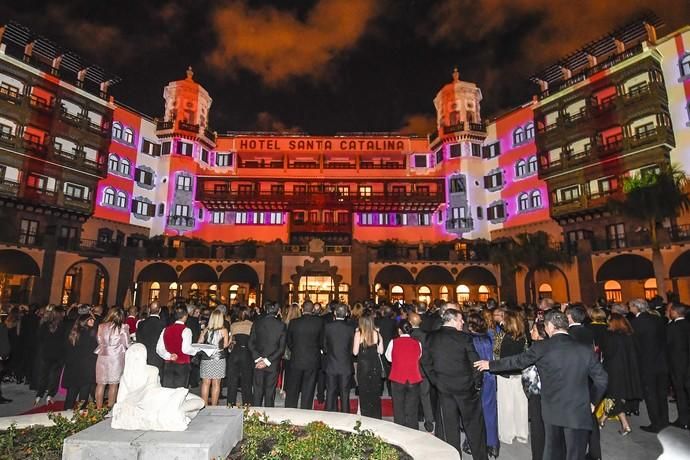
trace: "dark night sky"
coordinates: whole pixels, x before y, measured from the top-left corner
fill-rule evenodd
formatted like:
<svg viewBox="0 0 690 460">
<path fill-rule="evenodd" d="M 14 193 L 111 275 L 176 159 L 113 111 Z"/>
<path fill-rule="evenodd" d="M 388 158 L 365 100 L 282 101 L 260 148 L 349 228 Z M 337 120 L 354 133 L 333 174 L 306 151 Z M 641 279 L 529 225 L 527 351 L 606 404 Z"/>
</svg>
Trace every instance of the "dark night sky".
<svg viewBox="0 0 690 460">
<path fill-rule="evenodd" d="M 452 68 L 458 64 L 462 79 L 476 82 L 484 90 L 483 117 L 529 100 L 534 90 L 527 76 L 587 42 L 619 26 L 653 2 L 642 0 L 355 0 L 245 1 L 177 0 L 172 2 L 137 0 L 104 1 L 86 0 L 61 1 L 11 0 L 0 9 L 0 22 L 15 20 L 64 47 L 74 51 L 123 79 L 112 91 L 117 99 L 149 115 L 160 115 L 163 107 L 162 90 L 166 82 L 183 78 L 187 65 L 193 65 L 196 80 L 203 84 L 214 99 L 210 122 L 217 131 L 257 129 L 266 130 L 300 129 L 314 134 L 344 131 L 394 131 L 427 132 L 434 113 L 432 99 L 443 84 L 449 81 Z M 660 36 L 690 21 L 690 3 L 686 0 L 656 0 L 653 8 L 668 24 Z"/>
</svg>

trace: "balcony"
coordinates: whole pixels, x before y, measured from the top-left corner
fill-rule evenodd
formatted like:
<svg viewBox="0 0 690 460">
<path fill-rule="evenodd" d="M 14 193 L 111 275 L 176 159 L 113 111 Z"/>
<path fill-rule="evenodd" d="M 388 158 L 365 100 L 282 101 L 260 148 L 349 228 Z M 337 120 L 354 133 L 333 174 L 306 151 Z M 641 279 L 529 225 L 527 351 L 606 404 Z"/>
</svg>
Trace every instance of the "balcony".
<svg viewBox="0 0 690 460">
<path fill-rule="evenodd" d="M 83 118 L 80 114 L 74 114 L 67 111 L 63 108 L 60 112 L 60 118 L 64 121 L 76 127 L 81 127 Z"/>
<path fill-rule="evenodd" d="M 0 181 L 0 194 L 8 196 L 16 197 L 18 193 L 20 185 L 19 182 L 10 180 L 3 177 Z"/>
<path fill-rule="evenodd" d="M 599 251 L 607 251 L 649 246 L 651 242 L 649 235 L 646 231 L 641 231 L 630 234 L 620 235 L 614 238 L 601 239 L 597 238 L 591 239 L 592 250 L 596 252 Z"/>
<path fill-rule="evenodd" d="M 237 165 L 241 168 L 266 169 L 264 168 L 275 169 L 283 169 L 285 163 L 281 160 L 272 160 L 266 161 L 265 159 L 257 160 L 244 160 L 240 159 Z"/>
<path fill-rule="evenodd" d="M 34 136 L 28 137 L 25 133 L 25 136 L 22 142 L 23 147 L 26 151 L 42 157 L 46 156 L 48 149 L 48 147 L 45 142 L 40 142 L 40 138 Z"/>
<path fill-rule="evenodd" d="M 325 162 L 324 163 L 324 169 L 356 169 L 356 164 L 352 162 L 336 161 L 327 161 Z"/>
<path fill-rule="evenodd" d="M 451 134 L 455 132 L 463 131 L 464 129 L 464 122 L 460 121 L 460 122 L 453 124 L 447 125 L 443 125 L 443 133 L 444 135 Z"/>
<path fill-rule="evenodd" d="M 288 168 L 293 169 L 319 169 L 321 164 L 317 161 L 295 161 L 293 162 L 289 162 L 288 164 Z"/>
<path fill-rule="evenodd" d="M 29 95 L 29 104 L 32 108 L 37 110 L 41 112 L 49 113 L 53 112 L 55 108 L 54 99 L 47 101 L 46 99 L 39 97 L 35 95 Z"/>
<path fill-rule="evenodd" d="M 0 144 L 1 144 L 14 147 L 15 145 L 16 140 L 16 136 L 10 132 L 6 131 L 0 130 Z"/>
<path fill-rule="evenodd" d="M 108 137 L 111 135 L 111 131 L 109 127 L 94 123 L 89 119 L 85 117 L 84 121 L 87 128 L 90 131 L 97 134 L 102 137 Z"/>
<path fill-rule="evenodd" d="M 185 131 L 196 133 L 199 133 L 200 126 L 197 124 L 193 124 L 180 120 L 178 123 L 178 129 Z"/>
<path fill-rule="evenodd" d="M 629 139 L 629 144 L 631 149 L 637 148 L 651 144 L 658 143 L 668 143 L 675 146 L 675 143 L 673 133 L 670 127 L 662 126 L 657 126 L 657 127 L 649 130 L 643 131 L 637 133 Z"/>
<path fill-rule="evenodd" d="M 576 198 L 569 199 L 560 201 L 551 201 L 551 213 L 553 217 L 574 213 L 579 211 L 583 211 L 587 209 L 587 197 L 583 195 Z"/>
<path fill-rule="evenodd" d="M 446 230 L 455 231 L 468 232 L 473 230 L 473 218 L 465 217 L 467 218 L 459 218 L 447 219 L 445 223 Z"/>
<path fill-rule="evenodd" d="M 36 202 L 40 204 L 57 204 L 58 193 L 55 191 L 42 188 L 32 187 L 27 185 L 24 191 L 23 197 L 30 201 Z"/>
<path fill-rule="evenodd" d="M 365 160 L 361 160 L 359 165 L 360 169 L 406 169 L 406 161 L 391 161 L 383 160 L 375 161 Z"/>
<path fill-rule="evenodd" d="M 172 121 L 158 121 L 156 124 L 156 129 L 160 131 L 165 130 L 172 130 L 174 126 L 174 122 Z"/>
<path fill-rule="evenodd" d="M 293 220 L 290 223 L 290 233 L 352 233 L 352 222 L 315 223 Z"/>
<path fill-rule="evenodd" d="M 471 131 L 481 132 L 485 133 L 486 131 L 486 125 L 483 123 L 475 123 L 472 122 L 468 123 L 468 127 L 469 126 L 468 130 Z"/>
<path fill-rule="evenodd" d="M 671 227 L 669 232 L 671 241 L 675 242 L 690 241 L 690 227 L 689 223 L 684 225 L 678 225 Z"/>
<path fill-rule="evenodd" d="M 195 224 L 195 218 L 188 216 L 183 216 L 169 215 L 167 222 L 169 226 L 178 227 L 189 228 L 193 228 Z"/>
<path fill-rule="evenodd" d="M 92 211 L 92 203 L 90 199 L 68 195 L 63 195 L 63 202 L 64 206 L 89 213 Z"/>
<path fill-rule="evenodd" d="M 208 128 L 203 129 L 203 136 L 210 141 L 214 143 L 216 142 L 217 136 L 215 132 Z"/>
</svg>

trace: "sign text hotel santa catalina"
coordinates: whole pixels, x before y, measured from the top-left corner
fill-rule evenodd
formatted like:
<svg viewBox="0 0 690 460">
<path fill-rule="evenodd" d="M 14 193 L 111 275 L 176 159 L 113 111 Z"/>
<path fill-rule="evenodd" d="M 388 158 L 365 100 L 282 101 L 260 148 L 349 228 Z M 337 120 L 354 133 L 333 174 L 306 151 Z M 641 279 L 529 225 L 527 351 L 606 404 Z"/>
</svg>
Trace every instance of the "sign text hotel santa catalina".
<svg viewBox="0 0 690 460">
<path fill-rule="evenodd" d="M 268 138 L 254 138 L 246 139 L 240 138 L 235 140 L 235 147 L 240 151 L 283 151 L 306 152 L 352 152 L 375 151 L 401 151 L 406 150 L 406 144 L 405 140 L 399 139 L 381 139 L 323 138 L 319 139 L 309 138 L 310 139 L 278 138 L 274 139 Z"/>
</svg>

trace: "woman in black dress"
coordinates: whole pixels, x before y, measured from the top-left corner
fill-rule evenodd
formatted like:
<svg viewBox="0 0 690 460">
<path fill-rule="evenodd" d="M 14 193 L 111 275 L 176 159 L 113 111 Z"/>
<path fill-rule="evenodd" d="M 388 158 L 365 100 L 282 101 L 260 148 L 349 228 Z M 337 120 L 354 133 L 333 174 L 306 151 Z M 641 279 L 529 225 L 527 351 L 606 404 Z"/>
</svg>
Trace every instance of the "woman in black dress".
<svg viewBox="0 0 690 460">
<path fill-rule="evenodd" d="M 374 323 L 374 316 L 370 313 L 365 313 L 359 319 L 359 326 L 355 334 L 353 342 L 353 353 L 357 358 L 357 380 L 359 392 L 360 415 L 379 419 L 382 418 L 381 402 L 382 384 L 382 365 L 381 356 L 383 352 L 383 340 L 380 333 Z"/>
<path fill-rule="evenodd" d="M 63 376 L 63 386 L 67 389 L 67 393 L 64 405 L 65 410 L 73 409 L 76 401 L 83 401 L 82 408 L 86 405 L 95 386 L 96 364 L 98 355 L 93 352 L 98 346 L 96 335 L 95 318 L 90 314 L 82 314 L 75 322 L 68 336 L 65 352 L 65 366 Z"/>
<path fill-rule="evenodd" d="M 58 389 L 60 373 L 62 366 L 63 353 L 65 341 L 64 312 L 62 308 L 49 305 L 46 310 L 41 320 L 37 336 L 37 350 L 35 360 L 35 371 L 37 378 L 37 389 L 35 401 L 36 407 L 40 402 L 45 395 L 47 404 L 51 404 Z"/>
<path fill-rule="evenodd" d="M 643 398 L 636 353 L 632 335 L 632 327 L 625 317 L 617 313 L 612 313 L 609 319 L 608 333 L 603 341 L 602 353 L 603 357 L 603 365 L 609 376 L 606 398 L 612 401 L 605 411 L 604 415 L 598 420 L 602 429 L 609 416 L 617 416 L 621 424 L 620 434 L 624 436 L 632 431 L 625 412 L 625 401 Z"/>
<path fill-rule="evenodd" d="M 244 406 L 252 404 L 252 390 L 254 363 L 251 353 L 248 348 L 249 339 L 252 326 L 252 322 L 249 320 L 250 312 L 247 308 L 242 308 L 238 314 L 237 320 L 232 323 L 230 327 L 231 346 L 229 355 L 226 361 L 227 368 L 226 373 L 227 395 L 227 403 L 232 406 L 236 405 L 238 388 L 241 386 L 242 396 L 242 402 Z"/>
</svg>

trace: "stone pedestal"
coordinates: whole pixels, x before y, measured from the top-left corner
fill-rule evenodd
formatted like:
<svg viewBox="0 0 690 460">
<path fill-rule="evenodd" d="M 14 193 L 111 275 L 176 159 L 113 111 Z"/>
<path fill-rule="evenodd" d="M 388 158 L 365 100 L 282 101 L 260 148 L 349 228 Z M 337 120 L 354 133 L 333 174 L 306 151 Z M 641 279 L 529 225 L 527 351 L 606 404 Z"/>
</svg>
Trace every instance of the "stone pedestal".
<svg viewBox="0 0 690 460">
<path fill-rule="evenodd" d="M 223 407 L 209 407 L 202 410 L 190 423 L 187 430 L 183 432 L 141 431 L 118 430 L 111 428 L 110 418 L 68 438 L 64 442 L 62 460 L 128 460 L 208 460 L 220 458 L 225 459 L 235 445 L 243 438 L 243 410 Z"/>
</svg>

